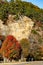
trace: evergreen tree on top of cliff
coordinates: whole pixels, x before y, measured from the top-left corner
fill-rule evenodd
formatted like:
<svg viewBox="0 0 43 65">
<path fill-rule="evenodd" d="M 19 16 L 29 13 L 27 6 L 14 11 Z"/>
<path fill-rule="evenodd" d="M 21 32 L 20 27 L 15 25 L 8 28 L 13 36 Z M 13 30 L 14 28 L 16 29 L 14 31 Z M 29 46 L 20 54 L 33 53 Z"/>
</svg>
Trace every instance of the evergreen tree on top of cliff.
<svg viewBox="0 0 43 65">
<path fill-rule="evenodd" d="M 27 16 L 36 21 L 41 21 L 42 23 L 43 19 L 43 9 L 41 9 L 38 7 L 29 2 L 27 2 L 20 0 L 10 0 L 9 2 L 6 0 L 3 1 L 5 2 L 1 2 L 4 0 L 0 0 L 0 19 L 2 19 L 5 23 L 8 18 L 8 15 L 11 14 L 19 16 L 17 15 L 23 15 Z"/>
</svg>

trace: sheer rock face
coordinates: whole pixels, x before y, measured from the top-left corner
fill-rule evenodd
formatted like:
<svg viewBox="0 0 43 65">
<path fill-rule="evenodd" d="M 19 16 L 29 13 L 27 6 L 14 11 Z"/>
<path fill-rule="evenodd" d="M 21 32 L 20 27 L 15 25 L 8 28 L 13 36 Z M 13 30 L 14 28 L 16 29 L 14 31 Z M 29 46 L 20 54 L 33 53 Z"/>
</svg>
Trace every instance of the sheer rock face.
<svg viewBox="0 0 43 65">
<path fill-rule="evenodd" d="M 5 37 L 8 33 L 8 29 L 9 31 L 8 26 L 4 25 L 3 26 L 3 21 L 0 20 L 0 35 L 5 35 Z"/>
<path fill-rule="evenodd" d="M 21 40 L 23 38 L 28 38 L 28 36 L 29 36 L 32 29 L 34 23 L 33 23 L 31 19 L 25 16 L 22 18 L 21 18 L 17 21 L 15 23 L 13 22 L 9 24 L 8 25 L 10 30 L 9 33 L 10 34 L 16 37 L 17 40 Z"/>
<path fill-rule="evenodd" d="M 6 35 L 12 35 L 18 40 L 20 40 L 24 38 L 28 38 L 32 29 L 32 28 L 34 24 L 34 22 L 29 18 L 25 16 L 21 17 L 20 18 L 20 19 L 16 21 L 15 20 L 12 22 L 11 23 L 9 19 L 9 24 L 8 22 L 7 26 L 2 24 L 1 22 L 1 25 L 2 29 L 0 29 L 4 32 L 0 32 Z"/>
</svg>

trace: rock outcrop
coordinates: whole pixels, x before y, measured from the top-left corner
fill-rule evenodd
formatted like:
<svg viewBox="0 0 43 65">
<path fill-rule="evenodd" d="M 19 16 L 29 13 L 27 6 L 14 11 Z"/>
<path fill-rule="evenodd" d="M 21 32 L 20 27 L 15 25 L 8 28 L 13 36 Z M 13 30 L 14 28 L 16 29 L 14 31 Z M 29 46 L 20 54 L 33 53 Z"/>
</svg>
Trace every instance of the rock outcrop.
<svg viewBox="0 0 43 65">
<path fill-rule="evenodd" d="M 8 29 L 9 31 L 8 26 L 4 25 L 2 20 L 0 20 L 0 35 L 5 35 L 5 37 L 8 33 Z"/>
<path fill-rule="evenodd" d="M 7 35 L 13 35 L 17 40 L 20 40 L 24 38 L 28 38 L 32 29 L 33 26 L 34 24 L 34 22 L 31 19 L 25 16 L 19 18 L 19 20 L 16 21 L 16 20 L 13 20 L 13 22 L 10 22 L 11 20 L 8 20 L 9 21 L 7 25 L 3 25 L 2 20 L 0 24 L 0 31 L 2 32 L 0 34 L 7 36 Z M 10 19 L 10 18 L 9 18 Z M 13 18 L 12 18 L 13 19 Z M 15 22 L 14 21 L 15 21 Z"/>
<path fill-rule="evenodd" d="M 9 23 L 8 22 L 9 31 L 10 29 L 9 34 L 14 36 L 14 38 L 15 36 L 17 40 L 20 40 L 24 38 L 28 38 L 28 36 L 29 36 L 31 31 L 34 24 L 34 22 L 29 18 L 25 16 L 22 18 L 21 18 L 15 22 Z"/>
</svg>

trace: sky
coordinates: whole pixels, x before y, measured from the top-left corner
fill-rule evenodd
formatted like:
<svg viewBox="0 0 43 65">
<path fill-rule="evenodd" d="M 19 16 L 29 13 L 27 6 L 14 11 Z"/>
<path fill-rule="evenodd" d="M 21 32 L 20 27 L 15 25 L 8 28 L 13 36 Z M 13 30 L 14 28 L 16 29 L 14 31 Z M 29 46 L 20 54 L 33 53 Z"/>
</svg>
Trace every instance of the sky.
<svg viewBox="0 0 43 65">
<path fill-rule="evenodd" d="M 41 8 L 43 8 L 43 0 L 22 0 L 25 1 L 30 2 L 37 6 Z M 9 1 L 10 0 L 8 0 L 8 1 Z"/>
<path fill-rule="evenodd" d="M 26 0 L 24 1 L 30 2 L 36 5 L 41 8 L 43 8 L 43 0 Z"/>
</svg>

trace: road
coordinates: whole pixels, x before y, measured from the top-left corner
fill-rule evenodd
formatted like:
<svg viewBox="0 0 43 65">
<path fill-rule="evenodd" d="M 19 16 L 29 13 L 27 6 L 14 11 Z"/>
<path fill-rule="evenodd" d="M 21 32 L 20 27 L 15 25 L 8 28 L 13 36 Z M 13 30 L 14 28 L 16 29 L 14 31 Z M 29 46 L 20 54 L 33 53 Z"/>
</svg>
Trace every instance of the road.
<svg viewBox="0 0 43 65">
<path fill-rule="evenodd" d="M 43 65 L 43 61 L 33 61 L 31 62 L 23 62 L 17 63 L 19 62 L 15 63 L 0 63 L 0 65 Z"/>
</svg>

